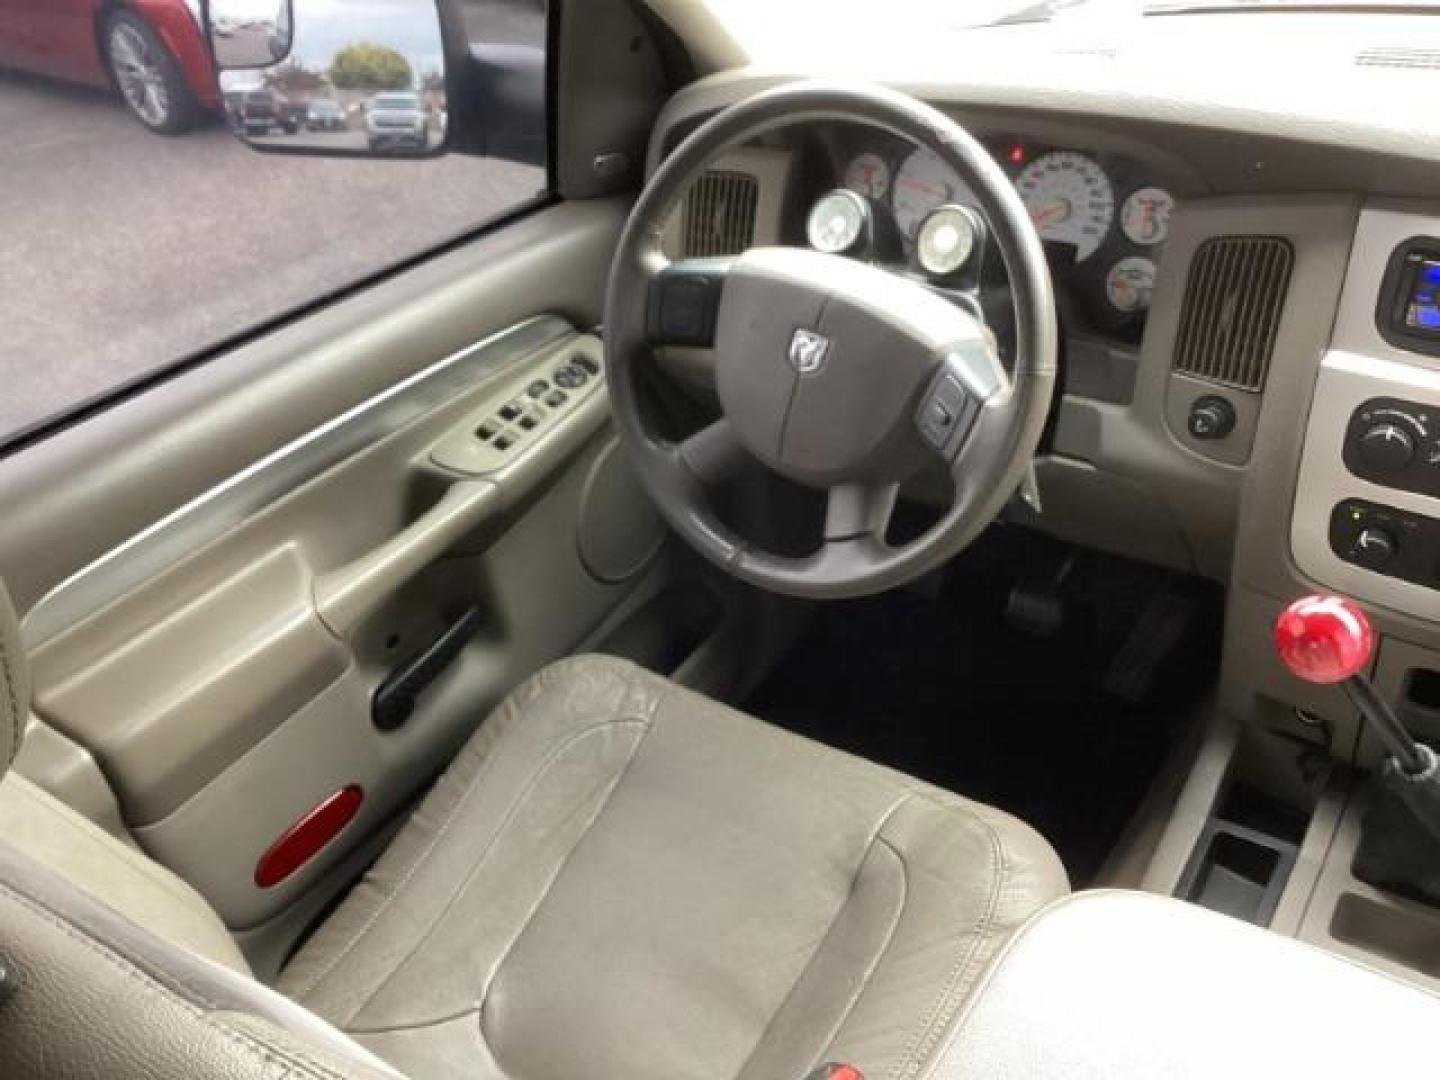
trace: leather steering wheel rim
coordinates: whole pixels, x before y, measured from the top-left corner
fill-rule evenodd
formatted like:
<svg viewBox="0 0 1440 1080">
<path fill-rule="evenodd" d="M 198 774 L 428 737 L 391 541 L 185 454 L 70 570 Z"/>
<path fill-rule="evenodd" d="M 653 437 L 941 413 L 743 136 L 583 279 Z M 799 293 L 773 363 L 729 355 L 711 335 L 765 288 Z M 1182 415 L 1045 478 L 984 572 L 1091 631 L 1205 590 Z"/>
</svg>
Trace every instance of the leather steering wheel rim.
<svg viewBox="0 0 1440 1080">
<path fill-rule="evenodd" d="M 879 87 L 802 81 L 764 91 L 717 114 L 686 138 L 656 170 L 631 211 L 611 267 L 605 309 L 606 370 L 615 424 L 643 483 L 668 523 L 701 554 L 734 577 L 777 593 L 813 599 L 845 598 L 881 592 L 921 575 L 960 553 L 996 516 L 1024 478 L 1044 428 L 1056 381 L 1058 329 L 1051 279 L 1040 242 L 1024 206 L 1004 172 L 963 128 L 939 111 L 905 94 Z M 753 546 L 722 523 L 712 511 L 694 463 L 695 445 L 669 441 L 650 430 L 641 401 L 641 378 L 655 359 L 646 321 L 650 284 L 669 263 L 661 249 L 662 231 L 694 179 L 721 154 L 774 129 L 816 122 L 850 122 L 882 129 L 933 151 L 971 186 L 1009 277 L 1016 332 L 1014 364 L 1009 378 L 983 401 L 972 434 L 950 468 L 955 500 L 939 521 L 922 535 L 898 547 L 884 543 L 883 528 L 850 528 L 824 541 L 816 552 L 802 557 L 782 556 Z M 830 514 L 862 522 L 889 512 L 886 493 L 832 490 Z"/>
</svg>

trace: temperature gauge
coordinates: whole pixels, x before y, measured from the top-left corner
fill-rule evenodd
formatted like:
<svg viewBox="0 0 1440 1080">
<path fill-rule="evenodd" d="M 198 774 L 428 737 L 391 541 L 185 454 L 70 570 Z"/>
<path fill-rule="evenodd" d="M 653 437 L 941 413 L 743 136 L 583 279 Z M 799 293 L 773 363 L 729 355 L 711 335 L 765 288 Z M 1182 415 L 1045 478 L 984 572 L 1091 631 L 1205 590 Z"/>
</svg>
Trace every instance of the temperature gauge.
<svg viewBox="0 0 1440 1080">
<path fill-rule="evenodd" d="M 829 254 L 845 254 L 856 248 L 869 231 L 870 217 L 869 205 L 864 198 L 850 190 L 837 189 L 822 196 L 814 205 L 807 220 L 807 239 L 815 250 Z"/>
<path fill-rule="evenodd" d="M 1126 314 L 1141 313 L 1149 308 L 1156 275 L 1156 266 L 1150 259 L 1140 256 L 1132 256 L 1119 260 L 1108 272 L 1104 283 L 1108 301 L 1116 311 Z"/>
</svg>

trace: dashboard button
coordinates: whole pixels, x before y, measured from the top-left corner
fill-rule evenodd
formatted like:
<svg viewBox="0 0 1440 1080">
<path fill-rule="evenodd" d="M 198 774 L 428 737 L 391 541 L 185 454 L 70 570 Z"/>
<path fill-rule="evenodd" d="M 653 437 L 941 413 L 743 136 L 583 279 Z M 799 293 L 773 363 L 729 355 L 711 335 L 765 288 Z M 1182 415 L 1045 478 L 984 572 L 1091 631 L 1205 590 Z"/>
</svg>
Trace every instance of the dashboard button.
<svg viewBox="0 0 1440 1080">
<path fill-rule="evenodd" d="M 1226 399 L 1217 395 L 1206 395 L 1197 399 L 1192 403 L 1187 420 L 1187 429 L 1194 438 L 1204 440 L 1217 440 L 1223 438 L 1232 432 L 1236 423 L 1236 413 L 1232 404 Z"/>
<path fill-rule="evenodd" d="M 1395 423 L 1383 422 L 1370 427 L 1360 436 L 1359 449 L 1361 458 L 1368 467 L 1378 472 L 1398 472 L 1407 467 L 1415 456 L 1415 443 L 1411 434 Z"/>
</svg>

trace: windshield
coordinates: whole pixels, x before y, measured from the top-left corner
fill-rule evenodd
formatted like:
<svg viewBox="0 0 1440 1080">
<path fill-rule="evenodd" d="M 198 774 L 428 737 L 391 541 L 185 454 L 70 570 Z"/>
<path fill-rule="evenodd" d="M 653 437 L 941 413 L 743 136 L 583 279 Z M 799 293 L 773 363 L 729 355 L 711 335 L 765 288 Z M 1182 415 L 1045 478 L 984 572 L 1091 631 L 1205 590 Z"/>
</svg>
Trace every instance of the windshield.
<svg viewBox="0 0 1440 1080">
<path fill-rule="evenodd" d="M 411 95 L 379 95 L 373 101 L 374 107 L 388 109 L 418 109 L 418 99 Z"/>
<path fill-rule="evenodd" d="M 1150 15 L 1172 15 L 1190 12 L 1340 9 L 1349 10 L 1437 9 L 1440 0 L 1222 0 L 970 0 L 888 0 L 883 4 L 884 20 L 875 19 L 872 8 L 863 9 L 849 0 L 702 0 L 738 47 L 754 62 L 794 55 L 797 42 L 805 42 L 807 50 L 833 60 L 852 49 L 871 53 L 889 31 L 901 32 L 913 42 L 956 31 L 996 26 L 1067 20 L 1091 24 Z"/>
</svg>

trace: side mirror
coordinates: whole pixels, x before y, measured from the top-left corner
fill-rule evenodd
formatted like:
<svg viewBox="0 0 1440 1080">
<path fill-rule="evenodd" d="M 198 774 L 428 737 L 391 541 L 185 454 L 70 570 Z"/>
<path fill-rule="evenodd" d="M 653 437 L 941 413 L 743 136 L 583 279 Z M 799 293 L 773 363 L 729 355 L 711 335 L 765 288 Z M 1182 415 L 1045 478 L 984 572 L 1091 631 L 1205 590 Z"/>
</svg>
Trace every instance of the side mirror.
<svg viewBox="0 0 1440 1080">
<path fill-rule="evenodd" d="M 437 0 L 204 0 L 205 25 L 216 64 L 226 119 L 235 134 L 259 150 L 365 156 L 428 156 L 444 151 L 450 120 L 446 37 Z"/>
<path fill-rule="evenodd" d="M 223 4 L 216 4 L 209 34 L 217 65 L 222 70 L 266 67 L 284 60 L 291 48 L 291 9 L 289 0 L 224 0 Z"/>
</svg>

